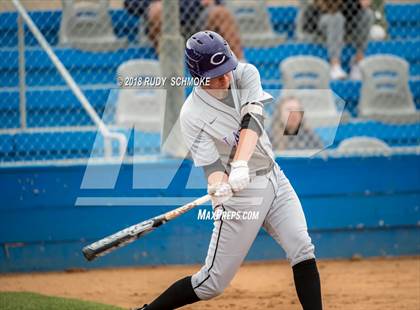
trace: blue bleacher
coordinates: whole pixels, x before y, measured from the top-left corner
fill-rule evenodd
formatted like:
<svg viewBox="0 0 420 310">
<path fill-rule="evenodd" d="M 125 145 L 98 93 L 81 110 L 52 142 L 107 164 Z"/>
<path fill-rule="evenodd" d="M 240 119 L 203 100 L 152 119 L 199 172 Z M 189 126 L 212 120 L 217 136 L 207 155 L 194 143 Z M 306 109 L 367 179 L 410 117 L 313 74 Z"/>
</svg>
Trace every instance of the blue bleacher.
<svg viewBox="0 0 420 310">
<path fill-rule="evenodd" d="M 298 9 L 294 6 L 280 6 L 276 7 L 269 7 L 268 11 L 272 25 L 275 31 L 287 35 L 287 38 L 292 39 L 294 36 L 295 26 L 295 22 L 297 15 Z"/>
<path fill-rule="evenodd" d="M 120 63 L 131 59 L 144 58 L 157 58 L 153 48 L 139 47 L 136 46 L 123 50 L 111 52 L 93 53 L 76 50 L 69 48 L 54 48 L 54 51 L 62 62 L 69 70 L 75 80 L 80 84 L 92 84 L 115 83 L 115 77 L 116 69 Z M 37 86 L 64 85 L 65 83 L 46 54 L 41 48 L 36 47 L 32 47 L 25 50 L 27 86 Z M 16 48 L 1 48 L 0 54 L 0 87 L 9 87 L 18 85 L 18 52 Z"/>
<path fill-rule="evenodd" d="M 245 53 L 247 60 L 260 67 L 262 79 L 280 79 L 280 73 L 278 69 L 280 62 L 290 56 L 297 55 L 312 55 L 328 60 L 327 52 L 324 46 L 319 44 L 301 43 L 290 42 L 273 48 L 246 48 Z M 392 54 L 405 59 L 410 63 L 410 76 L 420 76 L 420 39 L 418 36 L 417 39 L 408 40 L 369 42 L 366 52 L 367 56 L 378 54 Z M 351 58 L 355 52 L 352 47 L 346 45 L 342 56 L 344 67 L 348 69 Z"/>
<path fill-rule="evenodd" d="M 390 39 L 399 39 L 418 38 L 420 31 L 420 3 L 406 3 L 402 4 L 385 4 L 385 14 L 388 26 L 388 31 Z M 273 27 L 275 31 L 288 35 L 286 36 L 290 39 L 294 37 L 295 21 L 298 9 L 293 6 L 277 6 L 268 8 Z"/>
<path fill-rule="evenodd" d="M 98 157 L 103 156 L 103 137 L 95 130 L 86 130 L 82 131 L 56 132 L 4 134 L 0 136 L 0 157 L 2 161 L 46 160 L 59 159 L 86 158 L 90 156 Z M 373 121 L 366 121 L 342 125 L 338 128 L 332 147 L 337 147 L 344 139 L 355 136 L 360 135 L 378 138 L 386 142 L 391 146 L 417 146 L 420 133 L 420 124 L 396 125 L 384 124 Z M 127 151 L 127 155 L 148 155 L 159 154 L 160 137 L 158 133 L 152 133 L 136 132 L 135 135 L 131 134 Z M 316 129 L 316 133 L 327 142 L 331 134 L 337 129 L 334 127 L 321 127 Z M 116 155 L 117 144 L 113 143 L 113 148 Z M 129 133 L 125 132 L 128 137 Z"/>
<path fill-rule="evenodd" d="M 100 157 L 104 155 L 104 143 L 103 138 L 97 130 L 86 129 L 81 131 L 53 132 L 43 132 L 4 134 L 0 136 L 0 155 L 1 161 L 49 160 L 81 158 L 96 157 Z M 149 133 L 129 131 L 122 131 L 128 138 L 127 154 L 131 156 L 158 154 L 160 149 L 160 137 L 158 133 Z M 113 141 L 113 152 L 117 155 L 118 148 L 118 144 Z"/>
<path fill-rule="evenodd" d="M 30 14 L 58 56 L 70 72 L 98 113 L 102 115 L 106 105 L 114 106 L 116 98 L 109 99 L 110 90 L 115 83 L 115 76 L 118 65 L 130 59 L 145 58 L 158 58 L 153 48 L 140 47 L 135 43 L 139 19 L 128 14 L 123 10 L 113 10 L 111 14 L 117 36 L 127 36 L 131 42 L 129 48 L 113 52 L 93 53 L 57 46 L 61 15 L 61 11 L 37 11 Z M 76 126 L 93 125 L 90 119 L 71 92 L 66 88 L 63 80 L 33 36 L 25 26 L 27 103 L 27 122 L 29 127 L 56 126 Z M 56 159 L 85 157 L 89 156 L 98 132 L 86 130 L 82 132 L 72 132 L 17 134 L 4 134 L 0 136 L 0 160 Z M 389 40 L 384 41 L 370 42 L 366 54 L 390 53 L 406 59 L 410 64 L 410 86 L 417 108 L 420 108 L 420 4 L 387 4 L 385 10 L 388 23 Z M 16 13 L 0 13 L 0 128 L 19 128 L 18 58 Z M 279 63 L 289 56 L 300 55 L 314 55 L 327 60 L 327 52 L 323 45 L 288 41 L 284 44 L 271 48 L 245 48 L 246 59 L 256 65 L 260 71 L 264 88 L 271 89 L 278 95 L 281 85 Z M 360 134 L 378 137 L 393 145 L 411 145 L 417 141 L 419 134 L 419 125 L 386 125 L 375 122 L 358 122 L 339 127 L 334 147 L 344 138 Z M 274 29 L 293 39 L 297 8 L 292 6 L 269 7 L 269 12 Z M 357 116 L 357 104 L 360 92 L 360 82 L 352 81 L 333 81 L 331 87 L 346 103 L 346 108 L 353 116 Z M 141 145 L 134 146 L 133 134 L 131 135 L 128 154 L 146 154 L 157 153 L 159 146 L 159 135 L 136 132 Z M 352 47 L 346 46 L 343 52 L 343 65 L 347 70 L 354 51 Z M 320 128 L 318 133 L 322 135 L 328 132 L 329 128 Z M 401 133 L 409 132 L 410 136 L 401 140 Z M 100 146 L 97 154 L 102 155 Z"/>
<path fill-rule="evenodd" d="M 331 88 L 335 93 L 335 94 L 345 101 L 345 108 L 353 117 L 357 117 L 357 106 L 360 94 L 361 82 L 359 81 L 345 80 L 347 81 L 331 81 Z M 420 80 L 409 80 L 409 86 L 414 98 L 414 102 L 417 109 L 420 109 Z M 278 98 L 280 95 L 282 84 L 277 81 L 272 83 L 268 82 L 263 83 L 263 88 L 271 94 L 274 98 Z"/>
<path fill-rule="evenodd" d="M 0 140 L 0 156 L 2 157 L 9 153 L 13 152 L 14 148 L 13 147 L 13 135 L 7 134 L 2 134 Z"/>
<path fill-rule="evenodd" d="M 30 16 L 51 45 L 58 45 L 59 30 L 61 18 L 61 11 L 38 11 L 29 13 Z M 111 15 L 112 21 L 115 26 L 115 34 L 120 37 L 126 36 L 132 42 L 136 40 L 138 28 L 139 19 L 132 15 L 128 14 L 123 10 L 112 10 Z M 17 30 L 17 14 L 14 12 L 6 12 L 1 14 L 2 18 L 0 20 L 0 46 L 5 47 L 16 47 L 18 43 Z M 35 38 L 25 25 L 25 44 L 29 46 L 36 46 L 38 44 Z"/>
<path fill-rule="evenodd" d="M 388 25 L 388 31 L 391 39 L 397 39 L 418 38 L 420 23 L 420 4 L 416 3 L 408 3 L 404 4 L 385 4 L 385 14 Z M 288 38 L 294 38 L 295 21 L 298 9 L 293 6 L 276 6 L 267 8 L 275 31 L 288 35 Z M 61 17 L 61 11 L 36 11 L 29 14 L 38 26 L 51 45 L 56 45 L 58 42 L 58 34 Z M 117 36 L 121 37 L 126 36 L 132 42 L 136 41 L 139 19 L 123 10 L 112 10 L 111 15 Z M 15 12 L 6 12 L 1 14 L 0 25 L 0 46 L 5 47 L 17 47 L 17 17 Z M 36 40 L 26 28 L 26 34 L 25 43 L 31 46 L 37 45 Z"/>
<path fill-rule="evenodd" d="M 385 9 L 385 14 L 388 25 L 388 31 L 391 39 L 404 39 L 417 37 L 420 29 L 420 5 L 416 3 L 412 4 L 386 4 Z M 293 6 L 276 6 L 274 7 L 269 7 L 268 10 L 274 30 L 280 33 L 286 34 L 289 39 L 294 38 L 295 22 L 298 9 Z M 61 11 L 36 11 L 29 14 L 36 24 L 42 26 L 40 29 L 46 37 L 50 44 L 55 45 L 58 43 L 58 34 L 61 17 Z M 135 41 L 137 35 L 139 19 L 123 10 L 112 10 L 111 15 L 117 36 L 121 37 L 126 36 L 131 42 Z M 15 47 L 17 44 L 17 34 L 16 13 L 2 13 L 2 18 L 0 21 L 0 32 L 2 32 L 0 42 L 0 46 L 7 47 Z M 35 38 L 26 29 L 26 44 L 31 45 L 37 45 Z"/>
<path fill-rule="evenodd" d="M 30 127 L 57 126 L 94 125 L 70 90 L 58 86 L 57 90 L 51 90 L 47 92 L 44 90 L 30 89 L 27 93 L 28 124 Z M 19 127 L 19 96 L 17 88 L 0 91 L 0 128 L 15 128 Z M 361 83 L 357 81 L 335 81 L 331 83 L 332 90 L 346 102 L 346 108 L 353 116 L 357 116 L 357 107 L 360 91 Z M 103 88 L 93 87 L 83 87 L 82 89 L 90 102 L 101 116 L 105 107 L 112 108 L 115 104 L 116 98 L 109 98 L 110 88 L 105 86 Z M 417 108 L 420 109 L 420 80 L 413 80 L 409 83 Z M 268 91 L 277 97 L 279 93 L 278 91 L 281 87 L 280 83 L 268 84 L 270 83 L 263 83 L 263 87 Z M 44 117 L 47 113 L 48 117 Z"/>
<path fill-rule="evenodd" d="M 406 39 L 418 37 L 420 32 L 420 6 L 417 2 L 416 4 L 412 4 L 398 5 L 397 4 L 385 6 L 385 15 L 387 20 L 388 26 L 388 30 L 389 34 L 392 39 Z"/>
<path fill-rule="evenodd" d="M 82 85 L 87 84 L 102 84 L 115 83 L 115 73 L 119 64 L 130 59 L 143 58 L 157 58 L 153 49 L 141 47 L 132 47 L 127 49 L 114 52 L 93 53 L 78 51 L 68 48 L 55 48 L 54 50 L 65 66 L 70 68 L 70 72 L 77 82 Z M 295 43 L 291 42 L 272 48 L 245 48 L 246 59 L 260 68 L 262 79 L 281 79 L 278 67 L 281 61 L 290 56 L 297 55 L 314 55 L 327 60 L 327 51 L 321 44 Z M 64 81 L 59 75 L 45 53 L 39 48 L 31 48 L 26 51 L 25 56 L 27 60 L 27 86 L 64 85 Z M 410 76 L 420 76 L 420 38 L 403 41 L 370 42 L 366 51 L 366 55 L 383 54 L 392 54 L 406 59 L 410 64 Z M 0 52 L 0 75 L 0 87 L 10 87 L 18 85 L 18 54 L 16 49 L 2 48 Z M 351 48 L 347 47 L 343 53 L 344 62 L 349 64 L 350 56 L 354 54 Z"/>
<path fill-rule="evenodd" d="M 340 125 L 338 128 L 334 127 L 324 127 L 316 128 L 315 131 L 326 144 L 329 140 L 331 134 L 337 129 L 332 148 L 336 147 L 345 139 L 356 136 L 366 136 L 376 138 L 382 140 L 391 146 L 417 146 L 419 142 L 420 132 L 420 123 L 415 124 L 397 125 L 385 124 L 375 121 L 366 121 L 362 122 L 357 122 Z"/>
</svg>

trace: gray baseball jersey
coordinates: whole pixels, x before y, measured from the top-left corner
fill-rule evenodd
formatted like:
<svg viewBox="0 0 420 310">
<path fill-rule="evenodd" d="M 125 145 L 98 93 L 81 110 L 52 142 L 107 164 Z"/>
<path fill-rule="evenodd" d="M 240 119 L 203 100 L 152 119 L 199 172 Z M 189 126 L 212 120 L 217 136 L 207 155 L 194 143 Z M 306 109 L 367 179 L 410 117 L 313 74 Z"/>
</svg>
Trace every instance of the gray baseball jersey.
<svg viewBox="0 0 420 310">
<path fill-rule="evenodd" d="M 314 257 L 314 247 L 308 234 L 305 217 L 299 199 L 289 181 L 275 162 L 267 135 L 264 130 L 259 138 L 256 149 L 249 162 L 250 174 L 254 174 L 248 187 L 237 193 L 223 205 L 215 207 L 214 226 L 205 263 L 201 269 L 191 277 L 192 285 L 197 296 L 203 300 L 212 298 L 220 294 L 230 282 L 241 265 L 261 227 L 265 229 L 283 248 L 291 265 Z M 181 113 L 181 129 L 196 166 L 205 166 L 213 164 L 220 158 L 225 165 L 231 160 L 238 142 L 241 119 L 241 108 L 250 102 L 264 102 L 272 97 L 262 90 L 258 70 L 252 65 L 239 63 L 233 74 L 233 80 L 231 84 L 234 108 L 216 99 L 199 87 L 195 88 L 184 104 Z M 266 171 L 263 175 L 255 172 Z"/>
<path fill-rule="evenodd" d="M 245 105 L 251 102 L 259 102 L 263 104 L 268 101 L 272 100 L 272 96 L 263 91 L 258 70 L 253 65 L 249 64 L 239 63 L 237 67 L 233 72 L 233 80 L 231 84 L 231 89 L 235 107 L 232 107 L 216 99 L 200 87 L 196 87 L 185 102 L 182 108 L 180 117 L 181 123 L 181 127 L 187 146 L 190 150 L 196 166 L 205 166 L 213 163 L 220 158 L 225 167 L 229 169 L 228 164 L 233 157 L 239 138 L 239 133 L 241 122 L 241 108 Z M 258 141 L 255 152 L 249 162 L 250 173 L 254 174 L 257 170 L 266 169 L 272 166 L 274 162 L 274 157 L 270 141 L 264 130 Z"/>
</svg>

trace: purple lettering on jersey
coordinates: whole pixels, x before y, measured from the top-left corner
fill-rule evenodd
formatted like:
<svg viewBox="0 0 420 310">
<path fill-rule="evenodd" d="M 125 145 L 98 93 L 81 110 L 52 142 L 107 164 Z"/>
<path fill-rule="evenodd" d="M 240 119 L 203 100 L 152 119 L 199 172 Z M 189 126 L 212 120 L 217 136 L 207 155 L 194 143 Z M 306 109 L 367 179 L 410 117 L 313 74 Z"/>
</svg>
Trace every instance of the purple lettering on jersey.
<svg viewBox="0 0 420 310">
<path fill-rule="evenodd" d="M 223 140 L 226 144 L 230 146 L 229 141 L 228 143 L 227 137 L 224 137 Z"/>
<path fill-rule="evenodd" d="M 237 132 L 233 132 L 233 134 L 235 142 L 235 146 L 237 146 L 239 141 L 240 134 L 239 131 L 235 131 Z"/>
<path fill-rule="evenodd" d="M 222 139 L 227 145 L 236 147 L 238 145 L 239 139 L 239 135 L 240 137 L 239 131 L 235 131 L 237 132 L 232 132 L 232 136 L 229 137 L 225 137 Z"/>
</svg>

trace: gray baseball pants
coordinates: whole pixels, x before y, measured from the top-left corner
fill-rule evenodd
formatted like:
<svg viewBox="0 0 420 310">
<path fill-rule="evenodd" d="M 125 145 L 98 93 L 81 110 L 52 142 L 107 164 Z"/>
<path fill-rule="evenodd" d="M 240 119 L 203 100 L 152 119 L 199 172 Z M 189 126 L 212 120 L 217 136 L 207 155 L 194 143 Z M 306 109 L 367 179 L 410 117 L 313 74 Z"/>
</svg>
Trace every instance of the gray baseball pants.
<svg viewBox="0 0 420 310">
<path fill-rule="evenodd" d="M 197 296 L 202 300 L 210 299 L 222 293 L 232 280 L 248 252 L 260 229 L 262 226 L 277 242 L 286 252 L 287 258 L 292 266 L 306 260 L 314 258 L 314 247 L 308 234 L 306 220 L 299 199 L 289 181 L 276 164 L 272 171 L 262 176 L 255 176 L 248 187 L 240 192 L 223 205 L 216 207 L 215 213 L 219 215 L 215 217 L 213 231 L 205 263 L 201 270 L 192 276 L 191 282 Z M 249 218 L 249 214 L 258 214 L 258 217 Z M 232 212 L 237 216 L 226 215 Z M 221 215 L 219 211 L 225 211 Z"/>
</svg>

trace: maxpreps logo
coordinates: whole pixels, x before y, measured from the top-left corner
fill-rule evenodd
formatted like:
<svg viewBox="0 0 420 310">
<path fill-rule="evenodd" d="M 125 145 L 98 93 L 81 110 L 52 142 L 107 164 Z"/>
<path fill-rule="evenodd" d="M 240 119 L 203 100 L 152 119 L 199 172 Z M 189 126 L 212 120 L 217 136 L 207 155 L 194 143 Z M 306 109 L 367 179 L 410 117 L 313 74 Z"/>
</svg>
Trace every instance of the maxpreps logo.
<svg viewBox="0 0 420 310">
<path fill-rule="evenodd" d="M 150 147 L 159 144 L 152 136 L 147 135 L 133 124 L 131 128 L 127 127 L 124 132 L 112 132 L 106 139 L 99 130 L 93 144 L 91 155 L 87 164 L 80 187 L 79 195 L 75 201 L 75 206 L 169 206 L 186 204 L 192 201 L 205 191 L 207 184 L 202 169 L 193 166 L 187 145 L 182 144 L 183 139 L 178 118 L 176 123 L 167 135 L 167 137 L 160 146 Z M 331 119 L 331 130 L 326 131 L 322 138 L 324 145 L 304 155 L 309 157 L 333 144 L 338 125 L 341 119 L 341 114 L 344 109 L 345 101 L 337 101 L 338 115 Z M 285 96 L 296 96 L 296 92 L 303 98 L 317 98 L 321 96 L 332 96 L 331 90 L 294 90 L 289 95 L 286 90 L 282 90 Z M 238 146 L 240 132 L 236 130 L 218 135 L 218 139 L 232 149 Z M 103 115 L 110 115 L 115 112 L 115 101 L 118 97 L 120 89 L 111 89 Z M 216 64 L 226 60 L 224 53 L 217 53 L 212 56 L 212 62 Z M 311 111 L 303 101 L 301 110 L 305 111 L 303 121 L 310 120 Z M 225 218 L 247 217 L 249 215 L 226 213 Z M 117 145 L 111 141 L 121 137 L 126 138 Z M 199 141 L 201 132 L 191 140 Z M 156 157 L 150 153 L 150 149 L 156 150 Z M 171 149 L 170 156 L 161 156 Z M 208 214 L 201 214 L 200 216 L 207 220 Z M 127 140 L 131 142 L 127 146 Z M 101 155 L 105 153 L 105 158 Z M 210 218 L 214 217 L 210 213 Z"/>
<path fill-rule="evenodd" d="M 220 220 L 224 221 L 235 220 L 259 220 L 259 211 L 245 211 L 237 210 L 233 211 L 233 210 L 228 211 L 217 208 L 213 211 L 202 209 L 198 209 L 197 220 L 208 220 L 215 221 Z"/>
</svg>

